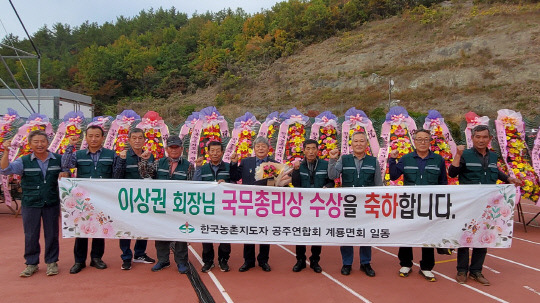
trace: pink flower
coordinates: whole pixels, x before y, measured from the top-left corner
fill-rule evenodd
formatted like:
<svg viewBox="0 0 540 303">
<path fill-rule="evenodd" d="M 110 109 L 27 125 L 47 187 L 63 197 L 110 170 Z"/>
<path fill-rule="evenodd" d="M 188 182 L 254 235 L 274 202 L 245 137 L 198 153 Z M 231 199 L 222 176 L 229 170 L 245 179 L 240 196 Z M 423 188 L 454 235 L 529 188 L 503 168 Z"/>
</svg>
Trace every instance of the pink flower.
<svg viewBox="0 0 540 303">
<path fill-rule="evenodd" d="M 473 246 L 474 234 L 468 231 L 464 231 L 459 240 L 459 242 L 460 246 L 465 247 L 471 247 Z"/>
<path fill-rule="evenodd" d="M 75 198 L 76 199 L 81 200 L 85 199 L 88 195 L 88 192 L 82 188 L 80 187 L 76 187 L 71 190 L 71 196 Z"/>
<path fill-rule="evenodd" d="M 478 240 L 479 243 L 485 246 L 487 246 L 496 241 L 496 239 L 497 235 L 496 235 L 495 231 L 491 230 L 485 230 L 480 233 L 480 236 Z"/>
<path fill-rule="evenodd" d="M 78 203 L 76 198 L 72 196 L 70 196 L 64 201 L 64 205 L 66 208 L 67 209 L 72 209 L 76 207 Z"/>
<path fill-rule="evenodd" d="M 97 231 L 97 229 L 95 225 L 91 222 L 87 222 L 81 225 L 81 232 L 86 235 L 94 235 Z"/>
<path fill-rule="evenodd" d="M 104 237 L 109 237 L 113 235 L 114 234 L 114 230 L 110 222 L 103 225 L 102 226 L 102 233 Z"/>
<path fill-rule="evenodd" d="M 491 198 L 488 205 L 495 207 L 498 207 L 502 205 L 504 197 L 503 196 L 499 194 Z"/>
<path fill-rule="evenodd" d="M 506 219 L 510 218 L 513 214 L 513 212 L 511 208 L 507 205 L 502 205 L 499 212 L 500 213 L 502 218 Z"/>
</svg>

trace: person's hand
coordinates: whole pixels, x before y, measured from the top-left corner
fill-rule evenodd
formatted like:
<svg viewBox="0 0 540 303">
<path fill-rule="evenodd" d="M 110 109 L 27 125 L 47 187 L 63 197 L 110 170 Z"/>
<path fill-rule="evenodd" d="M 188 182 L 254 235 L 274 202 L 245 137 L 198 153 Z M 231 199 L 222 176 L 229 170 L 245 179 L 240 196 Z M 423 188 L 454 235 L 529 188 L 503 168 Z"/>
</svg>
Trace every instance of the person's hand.
<svg viewBox="0 0 540 303">
<path fill-rule="evenodd" d="M 12 140 L 10 139 L 11 140 L 7 140 L 3 142 L 3 145 L 4 149 L 8 150 L 10 149 Z"/>
<path fill-rule="evenodd" d="M 338 159 L 339 157 L 339 153 L 340 153 L 338 149 L 334 149 L 329 152 L 329 158 L 332 159 Z"/>
<path fill-rule="evenodd" d="M 223 179 L 221 179 L 217 181 L 219 185 L 220 184 L 225 182 L 225 180 Z"/>
<path fill-rule="evenodd" d="M 150 158 L 151 154 L 152 154 L 150 150 L 147 150 L 143 152 L 140 157 L 145 160 L 148 160 Z"/>
<path fill-rule="evenodd" d="M 463 153 L 465 149 L 465 145 L 458 145 L 456 148 L 456 155 L 457 155 L 461 156 Z"/>
<path fill-rule="evenodd" d="M 399 155 L 399 153 L 397 149 L 396 150 L 392 150 L 389 155 L 390 157 L 391 158 L 396 159 Z"/>
<path fill-rule="evenodd" d="M 120 152 L 119 155 L 120 158 L 125 160 L 127 156 L 127 150 L 124 150 Z"/>
<path fill-rule="evenodd" d="M 300 167 L 301 160 L 300 162 L 300 160 L 296 160 L 293 162 L 293 166 L 294 170 L 298 170 Z"/>
<path fill-rule="evenodd" d="M 518 179 L 513 177 L 509 177 L 508 179 L 508 183 L 509 182 L 512 184 L 519 186 L 523 186 L 524 184 L 524 182 Z"/>
<path fill-rule="evenodd" d="M 196 167 L 198 167 L 202 166 L 204 161 L 204 157 L 200 157 L 196 159 L 195 162 Z"/>
<path fill-rule="evenodd" d="M 68 138 L 69 145 L 76 146 L 78 144 L 79 140 L 80 139 L 78 135 L 74 135 L 69 137 Z"/>
<path fill-rule="evenodd" d="M 231 156 L 230 161 L 232 163 L 237 163 L 238 161 L 238 153 L 234 152 Z"/>
<path fill-rule="evenodd" d="M 61 180 L 63 178 L 69 178 L 70 176 L 68 172 L 61 172 L 58 177 L 58 180 Z"/>
<path fill-rule="evenodd" d="M 285 174 L 275 185 L 275 186 L 282 187 L 287 186 L 292 180 L 292 176 L 291 178 L 290 174 Z"/>
</svg>

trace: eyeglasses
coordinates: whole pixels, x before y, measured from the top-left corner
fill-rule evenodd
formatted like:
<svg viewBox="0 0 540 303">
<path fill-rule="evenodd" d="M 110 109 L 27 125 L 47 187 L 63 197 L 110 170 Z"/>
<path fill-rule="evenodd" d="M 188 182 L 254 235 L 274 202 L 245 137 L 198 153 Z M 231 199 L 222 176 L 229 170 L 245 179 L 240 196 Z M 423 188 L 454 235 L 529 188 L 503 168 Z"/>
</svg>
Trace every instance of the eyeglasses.
<svg viewBox="0 0 540 303">
<path fill-rule="evenodd" d="M 430 142 L 430 139 L 416 139 L 414 140 L 421 143 L 425 143 Z"/>
</svg>

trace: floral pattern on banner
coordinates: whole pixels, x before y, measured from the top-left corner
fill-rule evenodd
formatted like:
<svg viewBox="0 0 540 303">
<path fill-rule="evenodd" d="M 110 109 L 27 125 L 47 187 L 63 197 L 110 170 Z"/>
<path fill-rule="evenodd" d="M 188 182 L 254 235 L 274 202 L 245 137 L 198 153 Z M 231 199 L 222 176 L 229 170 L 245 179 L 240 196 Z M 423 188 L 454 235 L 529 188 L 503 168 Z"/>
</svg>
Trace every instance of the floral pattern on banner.
<svg viewBox="0 0 540 303">
<path fill-rule="evenodd" d="M 157 112 L 153 111 L 148 111 L 143 117 L 141 122 L 136 127 L 143 130 L 146 140 L 142 150 L 150 150 L 152 153 L 155 159 L 162 159 L 165 155 L 164 143 L 169 135 L 167 126 Z"/>
<path fill-rule="evenodd" d="M 128 145 L 128 137 L 131 127 L 135 121 L 141 119 L 139 115 L 132 110 L 124 110 L 121 114 L 117 116 L 116 120 L 114 121 L 110 131 L 111 135 L 115 136 L 112 142 L 112 149 L 118 154 L 124 150 L 125 150 Z"/>
<path fill-rule="evenodd" d="M 532 201 L 538 204 L 540 193 L 540 181 L 532 166 L 531 159 L 525 140 L 524 131 L 524 124 L 520 113 L 509 110 L 499 110 L 496 124 L 499 143 L 503 157 L 507 165 L 509 174 L 521 180 L 524 184 L 521 188 L 521 197 Z"/>
<path fill-rule="evenodd" d="M 64 154 L 66 149 L 69 144 L 69 137 L 76 136 L 80 137 L 82 133 L 83 123 L 85 118 L 83 113 L 79 111 L 75 112 L 76 111 L 71 111 L 64 116 L 63 121 L 59 127 L 57 131 L 57 135 L 63 135 L 60 142 L 60 144 L 55 151 L 60 154 Z M 61 134 L 62 130 L 65 133 Z"/>
<path fill-rule="evenodd" d="M 387 156 L 391 151 L 396 150 L 398 151 L 398 160 L 404 155 L 414 151 L 412 136 L 416 128 L 414 121 L 409 116 L 407 111 L 402 107 L 397 106 L 391 108 L 387 114 L 386 119 L 383 125 L 383 132 L 382 137 L 387 140 L 387 148 L 380 151 L 385 150 L 384 160 L 385 173 L 383 183 L 386 185 L 403 185 L 403 176 L 394 181 L 390 180 L 389 170 L 389 166 L 387 162 Z"/>
<path fill-rule="evenodd" d="M 326 111 L 315 117 L 315 122 L 312 126 L 312 130 L 310 138 L 318 141 L 319 145 L 318 153 L 318 157 L 321 159 L 328 160 L 330 151 L 339 147 L 337 137 L 338 132 L 337 127 L 337 117 L 329 111 Z"/>
<path fill-rule="evenodd" d="M 89 193 L 84 189 L 78 186 L 78 181 L 69 180 L 70 187 L 60 187 L 60 197 L 62 201 L 61 207 L 62 217 L 68 220 L 62 220 L 62 229 L 72 232 L 77 236 L 92 238 L 109 237 L 113 236 L 119 238 L 130 238 L 130 232 L 116 231 L 110 216 L 96 210 L 89 197 Z"/>
<path fill-rule="evenodd" d="M 303 146 L 306 136 L 306 125 L 310 118 L 300 113 L 296 108 L 294 108 L 283 114 L 279 118 L 283 121 L 280 127 L 280 131 L 278 140 L 278 144 L 276 148 L 276 160 L 289 165 L 295 161 L 303 159 Z M 285 144 L 283 145 L 283 140 Z"/>
<path fill-rule="evenodd" d="M 3 142 L 8 134 L 12 132 L 13 128 L 13 123 L 20 118 L 17 112 L 11 108 L 8 108 L 8 112 L 4 115 L 0 121 L 0 153 L 4 152 Z"/>
<path fill-rule="evenodd" d="M 453 155 L 456 151 L 456 145 L 446 125 L 442 116 L 438 111 L 434 110 L 429 110 L 428 115 L 425 120 L 424 129 L 430 130 L 431 134 L 431 145 L 430 149 L 435 153 L 440 155 L 445 161 L 445 165 L 447 171 L 453 160 Z M 452 178 L 448 177 L 448 185 L 458 185 L 458 178 Z"/>
<path fill-rule="evenodd" d="M 449 248 L 460 247 L 493 247 L 493 243 L 497 247 L 505 246 L 503 242 L 511 241 L 513 233 L 513 226 L 512 222 L 514 217 L 515 193 L 508 194 L 501 189 L 499 194 L 491 197 L 480 219 L 473 219 L 464 225 L 460 239 L 443 239 L 441 243 L 434 245 L 428 245 L 426 246 L 445 247 Z"/>
</svg>

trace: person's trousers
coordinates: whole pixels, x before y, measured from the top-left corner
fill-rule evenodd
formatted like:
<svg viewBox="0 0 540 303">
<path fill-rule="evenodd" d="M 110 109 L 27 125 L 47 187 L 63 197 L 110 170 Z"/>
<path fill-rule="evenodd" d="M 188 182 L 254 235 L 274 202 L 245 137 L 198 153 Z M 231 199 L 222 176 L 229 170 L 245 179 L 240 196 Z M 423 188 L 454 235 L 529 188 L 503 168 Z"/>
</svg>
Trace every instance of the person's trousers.
<svg viewBox="0 0 540 303">
<path fill-rule="evenodd" d="M 158 262 L 165 263 L 170 262 L 169 259 L 171 246 L 171 242 L 173 243 L 174 251 L 174 259 L 177 264 L 188 264 L 188 247 L 186 242 L 182 242 L 176 241 L 175 242 L 169 241 L 155 241 L 155 245 L 157 254 Z"/>
<path fill-rule="evenodd" d="M 422 258 L 420 262 L 420 266 L 421 270 L 430 271 L 432 270 L 435 264 L 435 257 L 434 248 L 422 247 Z M 405 267 L 413 267 L 413 247 L 399 247 L 398 257 L 400 261 L 400 266 Z"/>
<path fill-rule="evenodd" d="M 311 253 L 310 262 L 317 262 L 317 264 L 320 260 L 320 256 L 322 248 L 321 246 L 312 245 L 311 248 Z M 296 248 L 296 259 L 299 261 L 305 261 L 306 259 L 306 246 L 304 245 L 297 245 Z"/>
<path fill-rule="evenodd" d="M 126 261 L 127 260 L 129 261 L 133 259 L 133 253 L 131 249 L 130 248 L 131 243 L 131 239 L 120 239 L 119 241 L 119 245 L 122 252 L 121 256 L 122 260 Z M 134 248 L 135 258 L 141 257 L 145 256 L 146 252 L 147 244 L 147 240 L 136 240 L 135 243 Z"/>
<path fill-rule="evenodd" d="M 206 263 L 213 262 L 215 255 L 213 244 L 214 243 L 203 243 L 202 246 L 203 247 L 202 258 L 203 262 Z M 231 244 L 227 243 L 220 243 L 218 247 L 218 260 L 226 260 L 228 261 L 230 256 L 231 250 Z"/>
<path fill-rule="evenodd" d="M 472 248 L 472 254 L 470 263 L 469 267 L 469 248 L 458 248 L 457 251 L 458 252 L 457 259 L 457 272 L 463 272 L 467 273 L 468 271 L 472 273 L 481 273 L 486 254 L 487 254 L 487 248 Z"/>
<path fill-rule="evenodd" d="M 88 238 L 76 238 L 75 241 L 74 251 L 75 263 L 85 263 L 86 261 L 88 250 Z M 92 238 L 92 245 L 90 255 L 92 259 L 97 258 L 101 259 L 104 254 L 105 244 L 105 240 L 102 238 Z"/>
<path fill-rule="evenodd" d="M 255 263 L 255 244 L 244 244 L 243 255 L 245 263 L 252 265 L 256 264 Z M 257 256 L 257 260 L 259 264 L 261 264 L 268 263 L 270 246 L 269 244 L 260 244 L 259 247 L 259 253 Z"/>
<path fill-rule="evenodd" d="M 341 252 L 343 265 L 352 265 L 354 257 L 354 250 L 353 246 L 341 246 L 340 249 Z M 371 261 L 371 246 L 360 246 L 360 263 L 363 264 L 369 264 Z"/>
<path fill-rule="evenodd" d="M 25 253 L 24 251 L 25 264 L 30 265 L 35 265 L 39 264 L 40 248 L 39 240 L 40 236 L 41 221 L 43 221 L 43 229 L 45 241 L 45 262 L 50 263 L 57 262 L 59 255 L 59 223 L 60 205 L 53 206 L 39 207 L 38 208 L 22 206 L 21 211 L 23 223 L 23 227 L 25 238 Z"/>
</svg>

